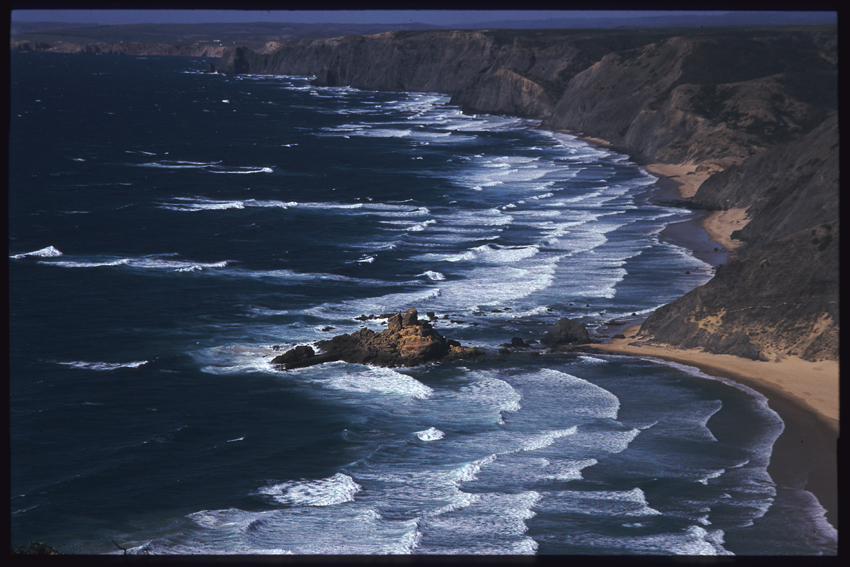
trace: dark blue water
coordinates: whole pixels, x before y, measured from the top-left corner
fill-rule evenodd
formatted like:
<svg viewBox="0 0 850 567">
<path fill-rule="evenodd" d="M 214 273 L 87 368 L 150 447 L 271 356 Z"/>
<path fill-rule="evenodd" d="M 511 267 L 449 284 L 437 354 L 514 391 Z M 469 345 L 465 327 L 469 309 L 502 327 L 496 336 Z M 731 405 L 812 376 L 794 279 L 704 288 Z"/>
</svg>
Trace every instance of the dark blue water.
<svg viewBox="0 0 850 567">
<path fill-rule="evenodd" d="M 777 487 L 765 470 L 783 423 L 761 396 L 685 367 L 617 356 L 510 354 L 484 361 L 390 370 L 337 362 L 285 373 L 268 364 L 276 350 L 383 323 L 355 318 L 411 308 L 436 312 L 438 331 L 493 353 L 512 336 L 537 340 L 562 315 L 596 326 L 611 318 L 645 314 L 709 279 L 711 267 L 657 235 L 667 225 L 691 214 L 651 202 L 654 179 L 625 157 L 514 118 L 462 115 L 443 95 L 312 87 L 306 77 L 204 75 L 201 59 L 12 53 L 9 214 L 11 494 L 12 544 L 40 539 L 71 553 L 120 553 L 112 540 L 138 553 L 359 553 L 718 554 L 835 553 L 837 537 L 812 494 Z"/>
</svg>

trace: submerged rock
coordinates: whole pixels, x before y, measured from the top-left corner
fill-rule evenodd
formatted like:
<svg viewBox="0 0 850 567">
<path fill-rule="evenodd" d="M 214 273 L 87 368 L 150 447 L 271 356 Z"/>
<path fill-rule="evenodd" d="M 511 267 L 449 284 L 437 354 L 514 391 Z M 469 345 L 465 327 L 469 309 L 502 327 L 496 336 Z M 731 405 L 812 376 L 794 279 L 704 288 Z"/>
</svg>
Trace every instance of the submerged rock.
<svg viewBox="0 0 850 567">
<path fill-rule="evenodd" d="M 387 322 L 387 329 L 379 333 L 366 328 L 347 335 L 339 335 L 330 340 L 322 341 L 316 343 L 322 352 L 317 355 L 309 345 L 296 347 L 272 359 L 272 363 L 282 366 L 287 370 L 320 364 L 326 362 L 339 361 L 380 366 L 413 366 L 435 361 L 445 361 L 477 357 L 484 354 L 482 349 L 470 347 L 462 347 L 459 342 L 447 339 L 435 331 L 428 322 L 419 321 L 416 309 L 412 308 L 403 313 L 398 312 L 389 316 Z"/>
<path fill-rule="evenodd" d="M 584 325 L 576 322 L 564 317 L 559 320 L 547 333 L 541 340 L 542 343 L 549 346 L 554 346 L 571 343 L 577 343 L 582 344 L 590 342 L 588 332 Z"/>
</svg>

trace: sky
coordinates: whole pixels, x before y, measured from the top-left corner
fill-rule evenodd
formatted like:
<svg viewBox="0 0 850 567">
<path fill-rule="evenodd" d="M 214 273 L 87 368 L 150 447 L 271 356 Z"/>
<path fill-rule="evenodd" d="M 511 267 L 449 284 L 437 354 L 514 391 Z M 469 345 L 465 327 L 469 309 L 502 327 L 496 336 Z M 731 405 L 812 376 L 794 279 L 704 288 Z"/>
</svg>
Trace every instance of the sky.
<svg viewBox="0 0 850 567">
<path fill-rule="evenodd" d="M 166 10 L 140 10 L 130 9 L 110 10 L 12 9 L 12 22 L 50 21 L 55 22 L 113 24 L 159 23 L 283 22 L 296 23 L 343 23 L 354 24 L 377 23 L 419 23 L 439 25 L 449 25 L 507 20 L 537 20 L 609 16 L 615 18 L 629 17 L 638 12 L 641 16 L 668 15 L 679 13 L 708 14 L 717 12 L 688 12 L 609 10 L 604 11 L 582 10 L 358 10 L 188 10 L 184 9 Z M 277 5 L 286 5 L 283 1 Z"/>
</svg>

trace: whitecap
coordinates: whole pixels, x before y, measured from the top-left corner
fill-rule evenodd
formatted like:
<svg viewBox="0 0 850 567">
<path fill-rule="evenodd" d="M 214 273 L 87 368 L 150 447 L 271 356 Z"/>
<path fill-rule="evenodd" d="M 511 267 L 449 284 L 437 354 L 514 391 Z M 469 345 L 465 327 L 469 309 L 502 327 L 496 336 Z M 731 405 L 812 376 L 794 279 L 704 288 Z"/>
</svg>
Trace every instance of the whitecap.
<svg viewBox="0 0 850 567">
<path fill-rule="evenodd" d="M 428 270 L 418 276 L 424 276 L 428 277 L 431 281 L 442 281 L 446 279 L 442 273 L 435 271 Z"/>
<path fill-rule="evenodd" d="M 98 371 L 110 371 L 122 368 L 137 368 L 150 362 L 146 360 L 136 361 L 121 363 L 97 362 L 82 361 L 56 362 L 59 364 L 76 368 Z"/>
<path fill-rule="evenodd" d="M 103 267 L 107 267 L 123 265 L 127 265 L 130 260 L 126 258 L 100 262 L 87 261 L 62 261 L 40 262 L 41 264 L 67 268 L 80 268 Z"/>
<path fill-rule="evenodd" d="M 298 381 L 310 381 L 325 387 L 346 392 L 375 395 L 397 396 L 414 399 L 427 399 L 434 392 L 431 388 L 408 375 L 389 368 L 341 362 L 330 362 L 322 365 L 289 371 L 289 375 L 298 375 Z"/>
<path fill-rule="evenodd" d="M 234 169 L 228 169 L 213 167 L 208 169 L 209 172 L 219 174 L 245 174 L 268 173 L 273 173 L 274 171 L 272 167 L 265 166 L 267 167 L 242 167 Z"/>
<path fill-rule="evenodd" d="M 696 482 L 707 485 L 709 480 L 714 478 L 718 478 L 724 474 L 726 471 L 726 469 L 720 469 L 712 470 L 708 472 L 705 476 L 696 480 Z"/>
<path fill-rule="evenodd" d="M 588 459 L 574 460 L 563 460 L 552 463 L 546 463 L 545 468 L 548 473 L 543 475 L 543 478 L 552 480 L 563 481 L 579 480 L 583 478 L 581 471 L 585 468 L 595 465 L 599 462 L 593 458 Z"/>
<path fill-rule="evenodd" d="M 64 255 L 57 249 L 53 245 L 31 252 L 23 253 L 15 255 L 10 256 L 10 258 L 15 259 L 19 259 L 30 256 L 43 257 L 56 257 Z"/>
<path fill-rule="evenodd" d="M 444 436 L 444 432 L 433 427 L 431 427 L 426 430 L 416 432 L 416 436 L 423 441 L 432 441 L 442 439 Z"/>
<path fill-rule="evenodd" d="M 498 264 L 515 263 L 529 258 L 539 253 L 540 249 L 536 245 L 526 246 L 501 246 L 494 244 L 484 244 L 461 253 L 455 254 L 440 254 L 432 253 L 420 255 L 417 259 L 426 260 L 434 260 L 452 262 L 472 261 L 491 264 Z"/>
<path fill-rule="evenodd" d="M 531 451 L 547 447 L 553 444 L 557 439 L 568 436 L 574 435 L 578 430 L 577 425 L 569 428 L 547 432 L 535 436 L 524 444 L 521 449 L 523 451 Z"/>
<path fill-rule="evenodd" d="M 361 486 L 356 483 L 353 478 L 342 473 L 337 473 L 330 478 L 315 480 L 290 481 L 261 488 L 258 493 L 270 496 L 278 503 L 296 506 L 330 506 L 354 500 L 355 494 L 361 490 Z"/>
<path fill-rule="evenodd" d="M 457 469 L 452 474 L 452 481 L 456 484 L 466 482 L 470 482 L 476 479 L 478 474 L 483 467 L 495 461 L 497 457 L 494 453 L 485 457 L 463 465 Z"/>
<path fill-rule="evenodd" d="M 332 373 L 329 377 L 325 376 L 323 381 L 334 388 L 363 393 L 376 393 L 390 395 L 399 395 L 419 399 L 428 398 L 434 390 L 410 376 L 387 368 L 371 367 L 364 367 L 360 365 L 347 365 L 354 368 L 347 368 L 344 373 Z"/>
</svg>

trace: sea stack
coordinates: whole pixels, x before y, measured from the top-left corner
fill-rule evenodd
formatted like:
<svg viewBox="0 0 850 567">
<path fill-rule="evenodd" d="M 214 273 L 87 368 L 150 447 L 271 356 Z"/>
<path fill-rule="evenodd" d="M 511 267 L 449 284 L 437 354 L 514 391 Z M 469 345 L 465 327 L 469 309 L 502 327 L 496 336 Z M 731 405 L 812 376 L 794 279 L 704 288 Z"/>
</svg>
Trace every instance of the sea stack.
<svg viewBox="0 0 850 567">
<path fill-rule="evenodd" d="M 540 341 L 544 344 L 552 347 L 560 345 L 573 343 L 578 344 L 585 344 L 590 342 L 588 332 L 585 326 L 568 318 L 564 317 L 559 320 Z"/>
</svg>

